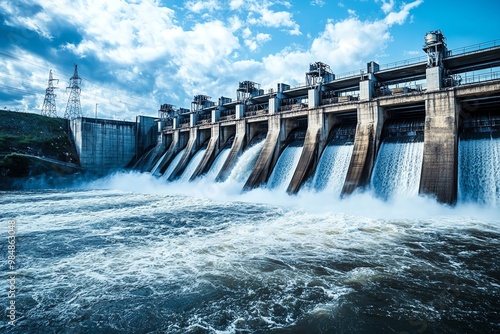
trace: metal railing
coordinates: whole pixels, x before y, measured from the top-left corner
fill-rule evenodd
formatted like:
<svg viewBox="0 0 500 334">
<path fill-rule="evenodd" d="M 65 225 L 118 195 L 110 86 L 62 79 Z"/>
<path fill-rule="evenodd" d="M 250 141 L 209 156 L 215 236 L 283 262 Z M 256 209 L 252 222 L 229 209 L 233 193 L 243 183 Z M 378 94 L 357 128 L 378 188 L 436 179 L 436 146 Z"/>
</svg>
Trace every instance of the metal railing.
<svg viewBox="0 0 500 334">
<path fill-rule="evenodd" d="M 262 110 L 257 110 L 245 112 L 244 115 L 244 116 L 248 117 L 247 116 L 266 115 L 269 113 L 268 109 L 260 109 Z"/>
<path fill-rule="evenodd" d="M 490 41 L 469 46 L 448 50 L 447 56 L 457 56 L 469 53 L 472 53 L 489 49 L 500 47 L 500 39 Z M 422 56 L 380 65 L 378 70 L 385 70 L 398 68 L 416 64 L 427 61 L 427 55 L 422 55 Z M 359 76 L 367 71 L 361 69 L 359 70 L 336 74 L 336 80 L 338 79 Z"/>
<path fill-rule="evenodd" d="M 499 71 L 494 72 L 477 74 L 474 73 L 470 74 L 464 73 L 466 74 L 460 74 L 459 77 L 459 85 L 461 85 L 475 83 L 500 79 L 500 71 Z"/>
<path fill-rule="evenodd" d="M 456 56 L 474 52 L 481 51 L 497 47 L 500 47 L 500 39 L 490 41 L 473 45 L 454 49 L 447 51 L 449 52 L 448 56 Z"/>
<path fill-rule="evenodd" d="M 221 116 L 219 119 L 219 121 L 225 121 L 234 120 L 236 118 L 235 115 L 236 114 L 230 114 L 232 115 Z"/>
<path fill-rule="evenodd" d="M 285 112 L 290 111 L 290 112 L 303 110 L 308 108 L 308 104 L 304 103 L 299 103 L 297 104 L 291 104 L 283 106 L 280 106 L 278 109 L 279 112 Z"/>
</svg>

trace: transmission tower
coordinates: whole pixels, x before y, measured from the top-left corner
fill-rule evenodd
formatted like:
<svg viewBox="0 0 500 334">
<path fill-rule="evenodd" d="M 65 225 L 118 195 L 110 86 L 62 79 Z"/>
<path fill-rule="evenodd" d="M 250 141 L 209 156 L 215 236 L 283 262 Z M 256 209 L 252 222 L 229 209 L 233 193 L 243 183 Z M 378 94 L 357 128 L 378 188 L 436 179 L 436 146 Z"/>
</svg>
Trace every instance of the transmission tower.
<svg viewBox="0 0 500 334">
<path fill-rule="evenodd" d="M 52 74 L 52 70 L 50 70 L 49 75 L 48 86 L 46 90 L 46 92 L 43 104 L 41 111 L 41 115 L 46 116 L 53 117 L 57 117 L 56 110 L 56 106 L 55 99 L 56 95 L 53 91 L 58 87 L 54 87 L 53 81 L 54 82 L 55 80 L 57 84 L 58 83 L 59 79 L 53 79 Z"/>
<path fill-rule="evenodd" d="M 64 117 L 71 120 L 82 116 L 80 97 L 81 90 L 80 85 L 82 79 L 78 76 L 77 63 L 74 66 L 74 73 L 70 80 L 70 85 L 66 88 L 70 90 L 70 94 L 68 100 Z"/>
</svg>

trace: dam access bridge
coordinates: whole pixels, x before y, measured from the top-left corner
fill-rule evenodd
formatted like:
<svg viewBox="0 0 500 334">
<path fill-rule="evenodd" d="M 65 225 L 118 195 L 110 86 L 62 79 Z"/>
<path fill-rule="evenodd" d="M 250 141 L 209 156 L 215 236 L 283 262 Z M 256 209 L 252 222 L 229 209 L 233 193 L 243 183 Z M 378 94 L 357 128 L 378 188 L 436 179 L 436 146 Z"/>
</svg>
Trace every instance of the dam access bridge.
<svg viewBox="0 0 500 334">
<path fill-rule="evenodd" d="M 381 66 L 374 62 L 369 62 L 365 70 L 338 75 L 333 74 L 328 65 L 321 62 L 310 63 L 305 85 L 293 88 L 283 83 L 277 84 L 277 88 L 264 92 L 256 82 L 244 81 L 239 83 L 236 101 L 222 96 L 215 104 L 207 95 L 195 95 L 190 110 L 163 103 L 159 112 L 157 145 L 141 158 L 143 162 L 142 170 L 153 171 L 157 175 L 162 175 L 178 153 L 183 152 L 167 179 L 171 181 L 179 177 L 195 154 L 204 147 L 204 155 L 190 177 L 191 181 L 207 172 L 222 149 L 231 149 L 216 177 L 217 182 L 226 180 L 242 152 L 258 140 L 264 140 L 264 144 L 251 173 L 245 183 L 245 190 L 257 187 L 267 182 L 280 155 L 289 144 L 299 140 L 303 146 L 299 161 L 287 188 L 288 193 L 296 193 L 315 172 L 322 153 L 332 140 L 340 138 L 352 141 L 353 149 L 342 189 L 343 196 L 369 184 L 381 144 L 386 139 L 401 136 L 415 136 L 423 140 L 423 154 L 419 184 L 419 193 L 435 196 L 439 202 L 452 204 L 457 198 L 459 137 L 463 135 L 500 132 L 500 40 L 456 50 L 448 50 L 444 36 L 439 30 L 426 33 L 423 49 L 427 56 Z M 145 168 L 144 161 L 150 161 Z"/>
</svg>

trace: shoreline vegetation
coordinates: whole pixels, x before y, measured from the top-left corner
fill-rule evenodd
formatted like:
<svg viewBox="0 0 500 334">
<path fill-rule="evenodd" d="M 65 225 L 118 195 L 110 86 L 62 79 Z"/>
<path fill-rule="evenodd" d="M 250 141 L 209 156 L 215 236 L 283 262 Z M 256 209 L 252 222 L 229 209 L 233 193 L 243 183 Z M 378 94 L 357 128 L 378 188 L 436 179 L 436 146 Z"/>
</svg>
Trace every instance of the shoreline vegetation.
<svg viewBox="0 0 500 334">
<path fill-rule="evenodd" d="M 32 178 L 47 178 L 56 181 L 60 178 L 64 179 L 71 176 L 78 175 L 82 172 L 75 146 L 70 135 L 69 120 L 61 118 L 53 118 L 31 113 L 17 112 L 0 110 L 0 190 L 9 190 L 22 188 L 23 184 Z"/>
</svg>

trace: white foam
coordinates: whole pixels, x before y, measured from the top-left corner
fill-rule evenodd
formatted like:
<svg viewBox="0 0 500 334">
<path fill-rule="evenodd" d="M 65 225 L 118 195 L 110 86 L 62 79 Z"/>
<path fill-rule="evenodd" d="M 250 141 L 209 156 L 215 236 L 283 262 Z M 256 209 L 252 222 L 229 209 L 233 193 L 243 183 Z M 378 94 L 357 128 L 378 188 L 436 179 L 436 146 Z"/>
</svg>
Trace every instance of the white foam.
<svg viewBox="0 0 500 334">
<path fill-rule="evenodd" d="M 424 142 L 409 142 L 401 143 L 383 142 L 376 160 L 372 175 L 371 186 L 374 189 L 375 193 L 383 198 L 416 196 L 418 193 L 422 166 Z"/>
<path fill-rule="evenodd" d="M 287 146 L 284 150 L 280 156 L 268 180 L 267 187 L 276 191 L 285 191 L 289 185 L 291 181 L 296 168 L 300 159 L 301 154 L 304 146 Z"/>
</svg>

